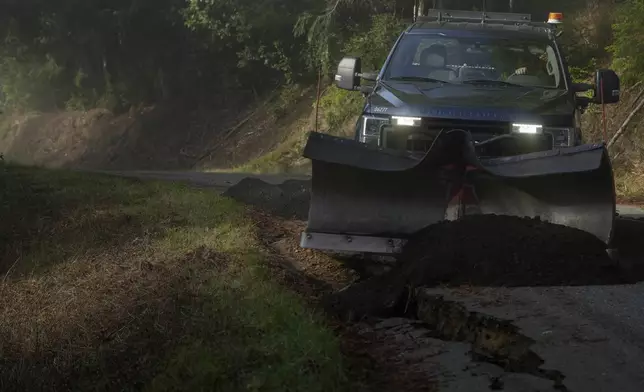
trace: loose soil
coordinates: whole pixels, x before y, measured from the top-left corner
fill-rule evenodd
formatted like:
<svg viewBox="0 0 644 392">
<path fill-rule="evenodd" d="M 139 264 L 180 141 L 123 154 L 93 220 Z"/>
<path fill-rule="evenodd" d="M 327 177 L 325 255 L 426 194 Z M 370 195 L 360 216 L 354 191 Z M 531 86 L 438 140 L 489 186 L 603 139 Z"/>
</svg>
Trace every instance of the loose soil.
<svg viewBox="0 0 644 392">
<path fill-rule="evenodd" d="M 457 286 L 465 285 L 495 287 L 619 284 L 628 281 L 607 255 L 604 244 L 593 236 L 583 231 L 534 219 L 491 215 L 474 215 L 454 222 L 441 222 L 418 233 L 408 244 L 401 258 L 401 263 L 390 273 L 361 282 L 329 298 L 326 306 L 345 317 L 362 317 L 367 315 L 386 316 L 409 310 L 413 302 L 408 296 L 413 287 Z"/>
<path fill-rule="evenodd" d="M 606 268 L 613 265 L 605 250 L 605 244 L 587 232 L 535 219 L 492 215 L 473 215 L 454 222 L 443 222 L 432 226 L 414 236 L 406 248 L 402 258 L 407 261 L 407 269 L 412 269 L 416 277 L 415 285 L 460 284 L 470 284 L 480 286 L 521 286 L 606 284 Z"/>
</svg>

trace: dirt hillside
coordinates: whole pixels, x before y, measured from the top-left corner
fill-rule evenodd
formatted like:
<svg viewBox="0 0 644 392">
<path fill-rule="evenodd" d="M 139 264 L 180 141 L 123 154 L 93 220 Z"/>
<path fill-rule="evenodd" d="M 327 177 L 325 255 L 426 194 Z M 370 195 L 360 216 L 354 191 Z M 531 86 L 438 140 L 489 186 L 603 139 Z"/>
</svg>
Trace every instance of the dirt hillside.
<svg viewBox="0 0 644 392">
<path fill-rule="evenodd" d="M 253 102 L 209 102 L 196 107 L 183 103 L 168 103 L 132 109 L 129 113 L 116 115 L 108 110 L 96 109 L 85 112 L 75 111 L 15 115 L 0 117 L 0 151 L 7 160 L 25 164 L 61 168 L 136 170 L 205 170 L 234 168 L 261 158 L 294 137 L 303 140 L 307 132 L 315 127 L 315 87 L 297 87 L 278 90 Z M 288 157 L 291 162 L 299 159 L 298 153 L 294 151 Z M 298 148 L 297 144 L 282 147 L 289 149 Z"/>
<path fill-rule="evenodd" d="M 278 89 L 262 98 L 244 99 L 223 98 L 194 105 L 184 102 L 171 102 L 132 109 L 127 113 L 117 115 L 105 109 L 5 115 L 0 115 L 0 152 L 7 160 L 30 165 L 40 165 L 48 167 L 112 170 L 230 170 L 248 172 L 308 172 L 310 163 L 300 155 L 308 132 L 315 129 L 315 86 L 295 86 Z M 626 90 L 620 104 L 606 106 L 606 131 L 602 125 L 604 114 L 599 106 L 592 105 L 583 116 L 582 123 L 586 142 L 609 140 L 620 130 L 620 134 L 610 149 L 616 171 L 618 193 L 626 200 L 640 200 L 642 177 L 643 140 L 639 131 L 643 123 L 641 102 L 644 92 L 644 87 L 637 85 Z M 333 130 L 336 135 L 351 136 L 356 119 L 354 115 L 339 129 Z M 317 128 L 324 133 L 330 128 L 324 108 L 320 108 Z"/>
</svg>

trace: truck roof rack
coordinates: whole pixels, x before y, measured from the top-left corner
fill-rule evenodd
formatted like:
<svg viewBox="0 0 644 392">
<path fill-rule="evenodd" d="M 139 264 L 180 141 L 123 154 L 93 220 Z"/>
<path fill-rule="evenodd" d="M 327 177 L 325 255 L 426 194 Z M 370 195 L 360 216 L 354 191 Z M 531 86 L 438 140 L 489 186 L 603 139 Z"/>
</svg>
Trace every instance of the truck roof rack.
<svg viewBox="0 0 644 392">
<path fill-rule="evenodd" d="M 429 9 L 426 16 L 417 16 L 415 22 L 471 22 L 484 23 L 507 24 L 531 24 L 532 18 L 530 14 L 507 13 L 478 11 L 446 10 Z"/>
</svg>

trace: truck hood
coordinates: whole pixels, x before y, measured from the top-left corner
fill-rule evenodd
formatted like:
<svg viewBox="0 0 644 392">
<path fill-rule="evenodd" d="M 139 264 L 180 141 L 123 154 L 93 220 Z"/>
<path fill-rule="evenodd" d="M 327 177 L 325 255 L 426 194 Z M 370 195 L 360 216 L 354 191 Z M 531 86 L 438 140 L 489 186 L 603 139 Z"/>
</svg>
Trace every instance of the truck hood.
<svg viewBox="0 0 644 392">
<path fill-rule="evenodd" d="M 566 125 L 570 123 L 575 107 L 567 91 L 528 87 L 482 87 L 469 85 L 449 84 L 443 85 L 428 83 L 403 83 L 379 82 L 369 98 L 364 112 L 373 114 L 469 120 L 479 120 L 513 122 L 539 122 L 545 125 Z"/>
</svg>

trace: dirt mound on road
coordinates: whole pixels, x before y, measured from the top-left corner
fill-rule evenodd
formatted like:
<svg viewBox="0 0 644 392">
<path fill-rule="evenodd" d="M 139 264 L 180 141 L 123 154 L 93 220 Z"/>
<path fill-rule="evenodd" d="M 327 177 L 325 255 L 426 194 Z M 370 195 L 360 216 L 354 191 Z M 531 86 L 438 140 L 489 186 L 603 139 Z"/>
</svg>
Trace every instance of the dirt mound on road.
<svg viewBox="0 0 644 392">
<path fill-rule="evenodd" d="M 614 246 L 618 248 L 621 255 L 643 256 L 644 250 L 641 243 L 644 236 L 644 218 L 632 218 L 620 217 L 615 221 L 614 236 Z"/>
<path fill-rule="evenodd" d="M 400 265 L 388 274 L 359 283 L 329 298 L 328 305 L 335 311 L 339 311 L 345 316 L 356 316 L 371 315 L 385 316 L 401 311 L 401 307 L 414 287 L 443 285 L 452 286 L 468 285 L 479 286 L 527 286 L 594 285 L 624 283 L 625 279 L 620 275 L 605 250 L 605 245 L 593 236 L 583 231 L 534 219 L 491 215 L 478 215 L 451 222 L 442 222 L 431 226 L 415 235 L 405 248 Z"/>
<path fill-rule="evenodd" d="M 492 286 L 516 286 L 601 284 L 605 282 L 604 269 L 612 264 L 605 250 L 605 244 L 590 234 L 583 231 L 534 219 L 492 215 L 468 216 L 455 222 L 443 222 L 432 226 L 417 234 L 406 247 L 403 258 L 421 269 L 413 271 L 422 272 L 423 284 L 468 284 Z"/>
</svg>

